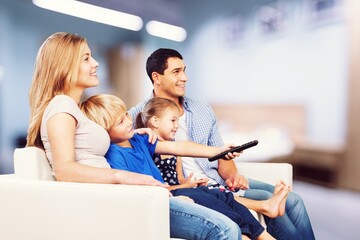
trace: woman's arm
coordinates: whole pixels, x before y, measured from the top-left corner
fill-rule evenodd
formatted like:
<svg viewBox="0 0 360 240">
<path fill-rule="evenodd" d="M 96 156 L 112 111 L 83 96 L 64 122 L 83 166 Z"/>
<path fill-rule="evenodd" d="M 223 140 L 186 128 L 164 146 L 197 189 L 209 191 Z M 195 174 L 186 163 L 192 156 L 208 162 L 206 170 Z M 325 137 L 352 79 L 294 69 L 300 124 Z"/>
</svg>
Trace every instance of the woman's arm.
<svg viewBox="0 0 360 240">
<path fill-rule="evenodd" d="M 77 163 L 75 160 L 75 136 L 76 120 L 70 115 L 66 113 L 57 113 L 48 120 L 47 124 L 47 128 L 52 154 L 54 170 L 57 180 L 62 181 L 97 183 L 115 183 L 139 185 L 148 185 L 163 186 L 165 185 L 149 176 L 118 170 L 93 167 Z"/>
</svg>

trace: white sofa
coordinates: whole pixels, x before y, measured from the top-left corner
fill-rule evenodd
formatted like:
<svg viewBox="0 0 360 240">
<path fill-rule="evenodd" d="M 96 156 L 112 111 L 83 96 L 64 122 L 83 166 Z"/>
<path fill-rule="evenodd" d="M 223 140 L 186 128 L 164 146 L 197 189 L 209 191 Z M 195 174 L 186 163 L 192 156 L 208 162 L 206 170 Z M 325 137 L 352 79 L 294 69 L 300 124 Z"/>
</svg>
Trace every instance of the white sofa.
<svg viewBox="0 0 360 240">
<path fill-rule="evenodd" d="M 34 239 L 38 240 L 57 239 L 75 240 L 85 239 L 89 240 L 133 239 L 146 240 L 144 239 L 156 240 L 169 239 L 169 206 L 168 190 L 158 187 L 103 184 L 56 182 L 52 177 L 50 167 L 43 151 L 34 147 L 16 149 L 14 153 L 14 174 L 0 175 L 0 239 L 13 240 Z M 280 178 L 290 183 L 292 182 L 292 165 L 282 163 L 242 163 L 236 162 L 237 166 L 240 172 L 246 176 L 274 184 Z"/>
</svg>

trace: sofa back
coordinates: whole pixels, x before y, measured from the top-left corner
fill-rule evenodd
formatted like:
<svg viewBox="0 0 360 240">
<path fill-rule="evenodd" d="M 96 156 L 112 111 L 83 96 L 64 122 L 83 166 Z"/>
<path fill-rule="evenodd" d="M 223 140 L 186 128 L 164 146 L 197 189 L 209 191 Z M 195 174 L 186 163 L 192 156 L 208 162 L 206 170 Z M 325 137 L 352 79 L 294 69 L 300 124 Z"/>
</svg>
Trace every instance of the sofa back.
<svg viewBox="0 0 360 240">
<path fill-rule="evenodd" d="M 52 170 L 50 165 L 46 157 L 44 150 L 36 147 L 27 147 L 23 148 L 16 148 L 14 152 L 14 171 L 16 178 L 26 179 L 31 180 L 50 180 L 54 181 L 54 178 L 52 174 Z"/>
</svg>

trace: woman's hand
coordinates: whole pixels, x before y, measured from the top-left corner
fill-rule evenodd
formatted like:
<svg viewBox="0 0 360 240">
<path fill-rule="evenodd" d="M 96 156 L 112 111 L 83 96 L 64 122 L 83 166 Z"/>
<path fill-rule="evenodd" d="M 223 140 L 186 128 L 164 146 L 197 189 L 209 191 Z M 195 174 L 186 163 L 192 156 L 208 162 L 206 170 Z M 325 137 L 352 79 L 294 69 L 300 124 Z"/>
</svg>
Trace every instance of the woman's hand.
<svg viewBox="0 0 360 240">
<path fill-rule="evenodd" d="M 127 171 L 121 170 L 116 170 L 116 174 L 117 182 L 121 184 L 136 185 L 158 186 L 166 188 L 169 188 L 169 185 L 161 182 L 153 178 L 152 176 L 143 174 L 135 173 Z"/>
</svg>

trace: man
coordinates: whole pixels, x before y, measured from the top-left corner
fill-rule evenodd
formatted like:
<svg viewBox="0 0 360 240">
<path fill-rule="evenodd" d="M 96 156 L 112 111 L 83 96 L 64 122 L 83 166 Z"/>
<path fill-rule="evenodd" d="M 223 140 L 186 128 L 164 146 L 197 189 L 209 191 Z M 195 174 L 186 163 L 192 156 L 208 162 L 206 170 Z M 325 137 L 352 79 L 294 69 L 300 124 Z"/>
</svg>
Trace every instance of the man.
<svg viewBox="0 0 360 240">
<path fill-rule="evenodd" d="M 176 140 L 187 140 L 203 144 L 214 146 L 223 146 L 223 141 L 218 129 L 216 117 L 210 105 L 192 99 L 185 96 L 187 77 L 185 73 L 186 67 L 181 54 L 172 49 L 158 49 L 150 55 L 147 60 L 146 67 L 147 73 L 154 87 L 153 93 L 151 97 L 163 97 L 173 100 L 178 106 L 181 111 L 181 117 L 179 120 L 179 128 L 176 136 Z M 209 185 L 221 185 L 226 186 L 233 191 L 240 189 L 244 190 L 243 204 L 249 208 L 256 210 L 253 200 L 262 200 L 269 199 L 273 194 L 274 190 L 274 186 L 264 183 L 246 178 L 238 173 L 234 161 L 230 160 L 219 160 L 214 162 L 210 162 L 206 159 L 200 158 L 187 158 L 182 161 L 185 175 L 193 173 L 196 179 L 209 178 Z M 311 224 L 305 207 L 301 197 L 291 191 L 286 201 L 286 207 L 284 206 L 284 212 L 280 212 L 277 217 L 272 218 L 265 216 L 268 232 L 278 239 L 303 239 L 310 240 L 315 239 Z M 128 111 L 134 117 L 142 110 L 148 99 Z"/>
</svg>

